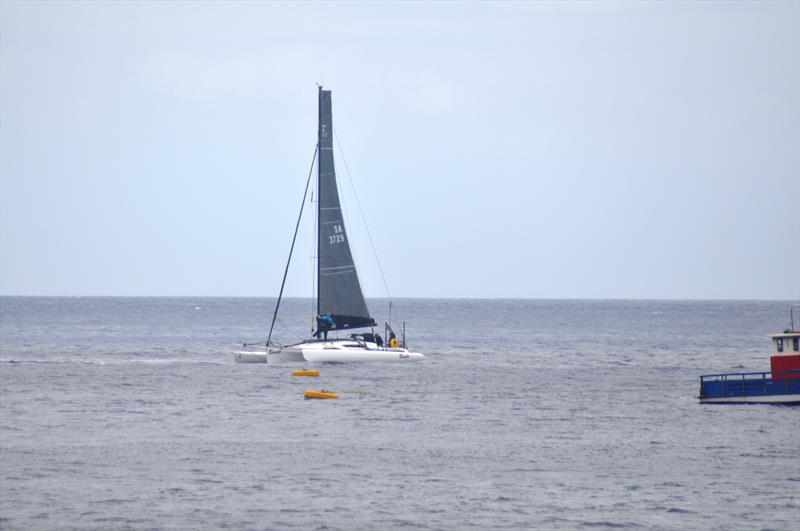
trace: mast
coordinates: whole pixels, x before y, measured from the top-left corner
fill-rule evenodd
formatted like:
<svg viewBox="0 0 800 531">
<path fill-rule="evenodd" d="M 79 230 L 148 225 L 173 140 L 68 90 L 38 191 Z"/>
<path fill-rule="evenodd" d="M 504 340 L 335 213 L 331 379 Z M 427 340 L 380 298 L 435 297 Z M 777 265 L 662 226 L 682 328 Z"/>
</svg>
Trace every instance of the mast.
<svg viewBox="0 0 800 531">
<path fill-rule="evenodd" d="M 317 304 L 316 315 L 320 316 L 320 247 L 321 233 L 320 229 L 321 217 L 321 207 L 322 203 L 320 195 L 322 171 L 320 163 L 317 166 L 318 173 L 317 178 L 317 214 L 316 219 L 317 225 L 316 229 L 317 243 L 316 261 L 317 269 L 316 295 L 317 299 Z M 318 85 L 318 140 L 316 150 L 319 154 L 322 131 L 322 93 L 323 89 L 322 85 Z"/>
</svg>

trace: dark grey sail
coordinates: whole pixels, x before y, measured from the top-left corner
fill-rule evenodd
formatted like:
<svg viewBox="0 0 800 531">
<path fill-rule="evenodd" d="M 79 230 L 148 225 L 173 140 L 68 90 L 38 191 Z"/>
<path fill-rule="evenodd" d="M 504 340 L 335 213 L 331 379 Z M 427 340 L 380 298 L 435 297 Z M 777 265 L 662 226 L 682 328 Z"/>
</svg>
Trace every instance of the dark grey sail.
<svg viewBox="0 0 800 531">
<path fill-rule="evenodd" d="M 317 310 L 319 315 L 329 314 L 333 317 L 336 329 L 376 326 L 374 320 L 370 317 L 360 285 L 351 252 L 342 214 L 334 167 L 331 92 L 319 88 L 318 173 L 318 299 Z"/>
</svg>

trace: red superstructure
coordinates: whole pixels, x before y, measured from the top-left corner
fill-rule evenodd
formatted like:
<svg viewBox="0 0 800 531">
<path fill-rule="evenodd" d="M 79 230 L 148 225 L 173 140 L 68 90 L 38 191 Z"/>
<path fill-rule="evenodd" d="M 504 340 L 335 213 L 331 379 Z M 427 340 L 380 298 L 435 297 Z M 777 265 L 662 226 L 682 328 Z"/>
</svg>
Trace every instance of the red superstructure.
<svg viewBox="0 0 800 531">
<path fill-rule="evenodd" d="M 772 335 L 773 351 L 771 358 L 771 371 L 774 379 L 797 377 L 797 374 L 786 373 L 789 371 L 796 371 L 800 374 L 800 330 L 791 330 L 791 329 L 779 334 Z"/>
</svg>

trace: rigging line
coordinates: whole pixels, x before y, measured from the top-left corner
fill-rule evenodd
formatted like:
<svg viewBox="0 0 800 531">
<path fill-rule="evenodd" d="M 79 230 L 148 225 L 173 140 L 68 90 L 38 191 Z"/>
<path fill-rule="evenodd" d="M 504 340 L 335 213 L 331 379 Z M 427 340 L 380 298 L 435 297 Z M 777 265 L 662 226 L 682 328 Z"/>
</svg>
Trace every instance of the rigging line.
<svg viewBox="0 0 800 531">
<path fill-rule="evenodd" d="M 352 180 L 347 162 L 337 133 L 335 128 L 333 128 L 334 137 L 338 146 L 350 185 L 358 207 L 361 218 L 366 230 L 378 267 L 387 295 L 390 300 L 392 299 L 384 273 L 375 247 L 373 239 L 364 215 L 363 210 Z"/>
<path fill-rule="evenodd" d="M 375 259 L 379 270 L 389 303 L 389 322 L 392 322 L 393 298 L 390 293 L 384 272 L 370 231 L 363 212 L 359 198 L 354 185 L 352 179 L 343 149 L 339 138 L 335 128 L 332 128 L 334 139 L 335 139 L 343 162 L 350 186 L 356 201 L 363 224 L 366 230 Z M 402 315 L 394 309 L 395 317 L 402 322 Z M 343 217 L 346 217 L 346 210 L 342 209 Z M 354 258 L 357 263 L 357 257 L 354 253 Z"/>
<path fill-rule="evenodd" d="M 315 148 L 303 197 L 300 211 L 296 225 L 285 270 L 278 297 L 267 340 L 267 346 L 269 346 L 274 326 L 281 300 L 295 243 L 309 187 L 314 166 L 319 148 L 319 143 Z"/>
</svg>

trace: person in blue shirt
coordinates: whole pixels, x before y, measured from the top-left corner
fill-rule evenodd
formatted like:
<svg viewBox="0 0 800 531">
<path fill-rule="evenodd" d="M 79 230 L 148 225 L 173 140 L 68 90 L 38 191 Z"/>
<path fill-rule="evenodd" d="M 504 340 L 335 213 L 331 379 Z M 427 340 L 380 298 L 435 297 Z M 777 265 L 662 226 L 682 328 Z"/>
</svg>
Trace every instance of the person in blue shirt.
<svg viewBox="0 0 800 531">
<path fill-rule="evenodd" d="M 314 334 L 314 337 L 319 337 L 321 332 L 323 335 L 323 339 L 327 342 L 327 337 L 328 331 L 335 327 L 335 322 L 333 318 L 330 314 L 325 314 L 321 316 L 317 316 L 317 323 L 318 325 L 317 330 Z"/>
</svg>

